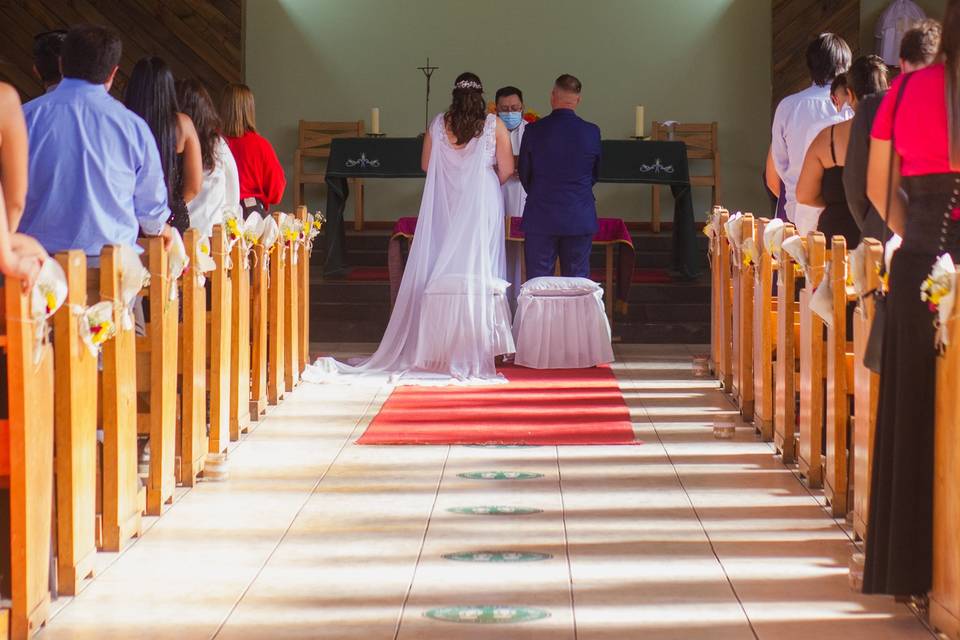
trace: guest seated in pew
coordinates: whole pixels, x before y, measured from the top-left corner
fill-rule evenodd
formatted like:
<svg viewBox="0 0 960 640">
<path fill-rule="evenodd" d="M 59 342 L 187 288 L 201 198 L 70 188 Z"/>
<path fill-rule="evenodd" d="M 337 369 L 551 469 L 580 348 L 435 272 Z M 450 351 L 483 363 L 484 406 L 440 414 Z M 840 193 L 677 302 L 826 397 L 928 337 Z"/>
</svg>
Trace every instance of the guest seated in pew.
<svg viewBox="0 0 960 640">
<path fill-rule="evenodd" d="M 233 156 L 224 138 L 220 135 L 221 123 L 208 92 L 201 82 L 194 79 L 177 81 L 177 100 L 180 110 L 192 120 L 198 136 L 203 170 L 203 181 L 199 193 L 188 204 L 190 226 L 198 229 L 205 235 L 211 235 L 214 225 L 223 223 L 224 208 L 239 206 L 240 194 L 238 170 Z"/>
<path fill-rule="evenodd" d="M 239 174 L 240 195 L 244 218 L 254 211 L 265 214 L 271 205 L 279 203 L 283 196 L 286 182 L 284 173 L 272 145 L 256 131 L 255 116 L 255 103 L 252 91 L 244 84 L 231 84 L 225 89 L 220 105 L 220 115 L 223 126 L 222 132 L 234 156 Z"/>
<path fill-rule="evenodd" d="M 784 98 L 777 107 L 773 121 L 771 151 L 776 171 L 785 186 L 785 212 L 788 220 L 795 223 L 802 235 L 815 228 L 815 224 L 808 224 L 802 218 L 812 215 L 815 222 L 817 212 L 803 206 L 797 208 L 796 189 L 807 148 L 818 132 L 827 125 L 839 123 L 853 115 L 851 110 L 845 108 L 839 113 L 833 103 L 830 88 L 835 78 L 847 70 L 851 61 L 851 51 L 847 43 L 840 37 L 831 33 L 823 33 L 809 45 L 806 52 L 806 59 L 812 83 L 809 88 Z"/>
<path fill-rule="evenodd" d="M 857 105 L 851 123 L 843 177 L 844 189 L 849 209 L 854 220 L 861 229 L 861 238 L 871 237 L 881 241 L 889 235 L 881 218 L 866 196 L 867 166 L 870 142 L 870 132 L 878 109 L 886 93 L 886 87 L 874 93 L 856 95 Z M 927 19 L 905 33 L 901 42 L 900 57 L 900 66 L 903 73 L 908 73 L 930 65 L 934 60 L 939 49 L 941 36 L 941 25 L 935 20 Z M 851 79 L 856 91 L 869 91 L 869 86 L 859 84 L 863 78 L 851 71 Z"/>
<path fill-rule="evenodd" d="M 62 46 L 68 31 L 64 29 L 58 29 L 37 34 L 34 38 L 33 47 L 33 71 L 42 83 L 45 94 L 55 90 L 61 79 L 60 61 Z"/>
<path fill-rule="evenodd" d="M 891 229 L 903 238 L 902 246 L 893 256 L 889 276 L 872 475 L 863 591 L 903 596 L 924 594 L 931 588 L 935 393 L 936 382 L 935 313 L 921 297 L 921 286 L 939 255 L 949 253 L 955 262 L 960 260 L 960 218 L 956 195 L 960 184 L 960 0 L 948 0 L 938 61 L 931 66 L 898 77 L 879 108 L 872 131 L 867 180 L 868 197 Z M 899 191 L 905 190 L 906 202 Z"/>
<path fill-rule="evenodd" d="M 167 64 L 160 57 L 147 57 L 137 62 L 128 81 L 124 102 L 129 109 L 144 119 L 150 127 L 158 147 L 167 191 L 167 201 L 171 213 L 166 223 L 175 228 L 182 234 L 191 225 L 187 206 L 200 191 L 203 180 L 203 171 L 200 142 L 191 118 L 178 110 L 174 77 Z"/>
<path fill-rule="evenodd" d="M 108 94 L 121 58 L 122 41 L 111 31 L 103 27 L 85 25 L 72 28 L 64 41 L 61 61 L 64 78 L 55 91 L 31 101 L 24 109 L 29 139 L 29 188 L 20 230 L 37 238 L 49 254 L 79 248 L 96 264 L 103 247 L 109 244 L 136 245 L 138 234 L 170 236 L 165 221 L 169 215 L 163 171 L 156 143 L 146 122 Z"/>
<path fill-rule="evenodd" d="M 822 210 L 815 228 L 829 238 L 843 235 L 849 248 L 853 248 L 859 243 L 861 232 L 848 207 L 842 179 L 852 122 L 848 120 L 842 123 L 828 126 L 815 137 L 807 152 L 797 187 L 797 202 Z M 872 95 L 886 90 L 888 85 L 888 70 L 880 57 L 873 55 L 861 57 L 854 61 L 846 76 L 847 100 L 856 113 L 859 106 L 860 96 Z"/>
</svg>

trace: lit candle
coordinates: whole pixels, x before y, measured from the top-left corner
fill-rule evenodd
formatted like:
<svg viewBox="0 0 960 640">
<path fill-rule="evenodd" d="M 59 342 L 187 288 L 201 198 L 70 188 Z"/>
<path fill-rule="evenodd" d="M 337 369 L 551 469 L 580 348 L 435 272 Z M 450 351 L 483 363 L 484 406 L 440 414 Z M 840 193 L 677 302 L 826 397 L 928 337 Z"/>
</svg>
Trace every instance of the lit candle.
<svg viewBox="0 0 960 640">
<path fill-rule="evenodd" d="M 635 137 L 639 138 L 644 136 L 644 107 L 641 105 L 637 105 L 635 109 Z"/>
<path fill-rule="evenodd" d="M 380 111 L 378 107 L 371 108 L 371 133 L 376 134 L 380 134 Z"/>
</svg>

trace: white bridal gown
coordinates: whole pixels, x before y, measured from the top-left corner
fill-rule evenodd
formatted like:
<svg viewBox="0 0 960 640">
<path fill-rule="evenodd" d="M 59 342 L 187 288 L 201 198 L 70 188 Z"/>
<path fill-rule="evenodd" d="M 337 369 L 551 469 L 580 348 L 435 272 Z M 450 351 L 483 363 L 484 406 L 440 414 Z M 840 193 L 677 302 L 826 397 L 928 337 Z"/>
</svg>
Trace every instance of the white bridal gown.
<svg viewBox="0 0 960 640">
<path fill-rule="evenodd" d="M 384 379 L 401 384 L 487 384 L 505 381 L 495 370 L 495 356 L 515 352 L 506 292 L 504 246 L 504 205 L 495 165 L 496 114 L 488 114 L 482 134 L 459 149 L 449 142 L 441 113 L 431 123 L 432 146 L 417 226 L 397 298 L 389 323 L 378 349 L 370 358 L 348 364 L 322 357 L 303 374 L 306 380 L 320 382 L 365 378 Z"/>
</svg>

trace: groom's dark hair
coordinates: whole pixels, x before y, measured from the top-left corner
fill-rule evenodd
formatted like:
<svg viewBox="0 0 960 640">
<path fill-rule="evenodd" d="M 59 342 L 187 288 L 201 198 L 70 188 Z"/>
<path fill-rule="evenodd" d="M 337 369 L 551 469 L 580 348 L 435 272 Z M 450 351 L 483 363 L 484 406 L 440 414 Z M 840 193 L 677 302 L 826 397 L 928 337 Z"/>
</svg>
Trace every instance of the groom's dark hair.
<svg viewBox="0 0 960 640">
<path fill-rule="evenodd" d="M 582 89 L 581 82 L 575 76 L 568 74 L 562 74 L 555 80 L 555 86 L 560 89 L 569 93 L 580 94 Z"/>
</svg>

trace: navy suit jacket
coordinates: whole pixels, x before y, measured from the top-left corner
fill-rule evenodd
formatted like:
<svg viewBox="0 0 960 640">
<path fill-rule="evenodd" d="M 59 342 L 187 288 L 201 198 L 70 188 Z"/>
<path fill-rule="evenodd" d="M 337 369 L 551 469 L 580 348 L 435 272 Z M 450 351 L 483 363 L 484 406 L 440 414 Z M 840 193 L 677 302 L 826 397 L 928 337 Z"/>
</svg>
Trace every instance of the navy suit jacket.
<svg viewBox="0 0 960 640">
<path fill-rule="evenodd" d="M 601 150 L 600 127 L 582 119 L 571 109 L 556 109 L 549 115 L 526 127 L 519 155 L 519 178 L 528 196 L 523 213 L 522 228 L 525 232 L 553 236 L 568 236 L 594 234 L 598 227 L 593 185 L 597 182 Z"/>
</svg>

